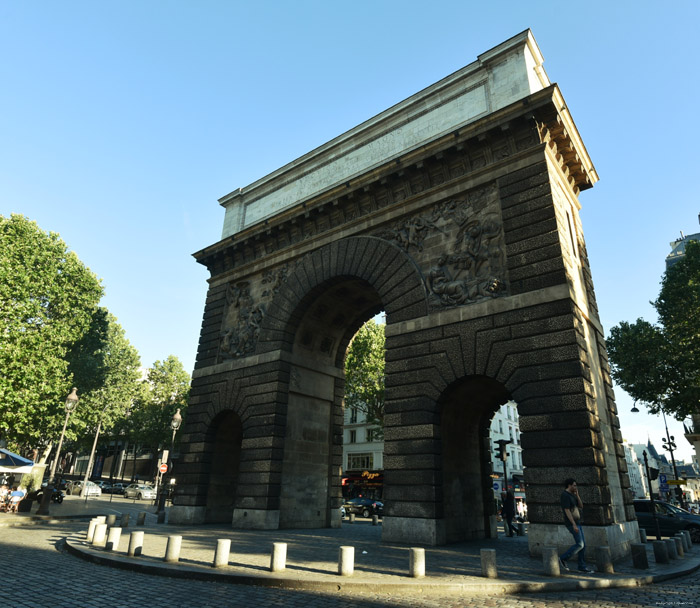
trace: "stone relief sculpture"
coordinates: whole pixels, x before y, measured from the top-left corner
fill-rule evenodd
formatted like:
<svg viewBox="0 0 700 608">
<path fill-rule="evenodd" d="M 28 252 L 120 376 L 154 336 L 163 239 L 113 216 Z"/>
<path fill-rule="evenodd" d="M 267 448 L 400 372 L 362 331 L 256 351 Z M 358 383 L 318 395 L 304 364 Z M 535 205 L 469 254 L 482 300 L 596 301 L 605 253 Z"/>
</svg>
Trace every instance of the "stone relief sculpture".
<svg viewBox="0 0 700 608">
<path fill-rule="evenodd" d="M 480 299 L 497 297 L 506 293 L 507 287 L 505 276 L 505 248 L 500 214 L 496 211 L 497 189 L 494 183 L 472 192 L 465 199 L 448 201 L 437 206 L 428 212 L 402 220 L 391 229 L 383 231 L 376 236 L 394 241 L 407 252 L 413 254 L 419 266 L 427 267 L 427 285 L 432 306 L 444 307 L 465 305 Z M 433 251 L 438 248 L 444 250 L 436 260 L 424 259 L 423 250 Z"/>
<path fill-rule="evenodd" d="M 227 288 L 226 297 L 228 308 L 226 316 L 227 320 L 233 317 L 233 323 L 222 331 L 220 346 L 220 359 L 240 357 L 252 353 L 255 347 L 264 315 L 264 306 L 256 305 L 250 293 L 250 285 L 247 281 L 236 284 L 230 283 Z"/>
</svg>

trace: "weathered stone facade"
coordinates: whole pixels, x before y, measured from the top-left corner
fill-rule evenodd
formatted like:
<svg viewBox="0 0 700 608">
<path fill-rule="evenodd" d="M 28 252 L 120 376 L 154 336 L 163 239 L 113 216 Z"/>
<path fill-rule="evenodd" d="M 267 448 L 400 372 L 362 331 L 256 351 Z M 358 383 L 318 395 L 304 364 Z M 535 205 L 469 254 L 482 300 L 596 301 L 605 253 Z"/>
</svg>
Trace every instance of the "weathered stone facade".
<svg viewBox="0 0 700 608">
<path fill-rule="evenodd" d="M 248 226 L 195 255 L 212 271 L 177 476 L 178 490 L 170 519 L 182 522 L 232 521 L 234 526 L 269 528 L 339 526 L 342 437 L 343 359 L 351 337 L 364 322 L 383 309 L 387 315 L 384 539 L 437 544 L 492 535 L 494 514 L 489 487 L 488 427 L 494 411 L 509 398 L 518 402 L 529 510 L 531 551 L 537 553 L 544 544 L 561 543 L 559 498 L 564 477 L 576 476 L 584 500 L 588 543 L 610 545 L 615 556 L 625 553 L 637 532 L 605 349 L 578 211 L 578 194 L 598 179 L 556 85 L 549 85 L 377 165 Z M 534 42 L 527 33 L 504 43 L 510 49 Z"/>
</svg>

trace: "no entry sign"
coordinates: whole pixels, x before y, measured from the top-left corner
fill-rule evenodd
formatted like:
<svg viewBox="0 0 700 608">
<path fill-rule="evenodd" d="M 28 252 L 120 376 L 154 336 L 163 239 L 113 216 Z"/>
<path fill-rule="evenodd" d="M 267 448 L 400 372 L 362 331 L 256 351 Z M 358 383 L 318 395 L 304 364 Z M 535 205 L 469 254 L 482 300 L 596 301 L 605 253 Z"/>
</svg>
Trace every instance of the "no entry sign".
<svg viewBox="0 0 700 608">
<path fill-rule="evenodd" d="M 166 473 L 168 470 L 168 466 L 166 463 L 162 463 L 159 467 L 159 471 L 162 473 Z"/>
</svg>

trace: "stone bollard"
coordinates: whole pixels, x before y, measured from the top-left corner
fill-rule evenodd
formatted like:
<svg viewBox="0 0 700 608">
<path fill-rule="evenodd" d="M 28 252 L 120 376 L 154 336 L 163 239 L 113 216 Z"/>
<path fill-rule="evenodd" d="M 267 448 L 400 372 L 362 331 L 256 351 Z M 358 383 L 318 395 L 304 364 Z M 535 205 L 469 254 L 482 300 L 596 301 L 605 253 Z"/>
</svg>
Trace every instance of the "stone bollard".
<svg viewBox="0 0 700 608">
<path fill-rule="evenodd" d="M 425 550 L 422 548 L 409 548 L 409 576 L 413 578 L 421 578 L 425 576 Z"/>
<path fill-rule="evenodd" d="M 693 550 L 693 542 L 690 531 L 684 529 L 683 533 L 687 540 L 689 548 L 689 550 Z"/>
<path fill-rule="evenodd" d="M 682 540 L 684 552 L 687 553 L 689 552 L 691 548 L 688 540 L 688 536 L 685 531 L 680 531 L 674 536 L 676 536 Z"/>
<path fill-rule="evenodd" d="M 544 571 L 545 575 L 556 577 L 560 576 L 559 555 L 556 547 L 544 547 L 542 555 Z"/>
<path fill-rule="evenodd" d="M 98 523 L 98 522 L 97 518 L 94 518 L 90 520 L 88 528 L 86 535 L 86 540 L 88 543 L 92 543 L 95 528 Z"/>
<path fill-rule="evenodd" d="M 135 531 L 131 533 L 129 543 L 127 555 L 130 557 L 137 557 L 141 555 L 143 551 L 144 537 L 144 531 Z"/>
<path fill-rule="evenodd" d="M 379 516 L 375 514 L 373 515 L 372 516 L 372 524 L 373 526 L 377 526 L 379 522 Z"/>
<path fill-rule="evenodd" d="M 644 543 L 631 543 L 631 551 L 633 563 L 633 567 L 637 569 L 648 569 L 649 567 L 648 559 L 647 555 L 646 546 Z"/>
<path fill-rule="evenodd" d="M 157 524 L 163 524 L 165 523 L 166 513 L 165 511 L 161 511 L 157 513 Z"/>
<path fill-rule="evenodd" d="M 652 543 L 654 554 L 655 562 L 658 564 L 668 564 L 670 560 L 667 545 L 665 541 L 657 540 Z"/>
<path fill-rule="evenodd" d="M 677 553 L 679 558 L 683 558 L 685 555 L 685 553 L 682 539 L 677 536 L 675 536 L 670 539 L 671 540 L 675 543 Z"/>
<path fill-rule="evenodd" d="M 279 572 L 285 570 L 286 566 L 287 544 L 288 543 L 276 542 L 273 545 L 270 564 L 270 571 L 275 572 Z"/>
<path fill-rule="evenodd" d="M 121 536 L 122 528 L 118 527 L 113 527 L 109 529 L 106 545 L 105 543 L 105 549 L 108 551 L 114 550 L 117 551 L 119 546 Z"/>
<path fill-rule="evenodd" d="M 355 513 L 350 513 L 348 516 L 348 523 L 352 524 L 353 523 L 355 522 L 355 517 L 356 517 Z"/>
<path fill-rule="evenodd" d="M 678 559 L 678 552 L 677 552 L 675 540 L 669 538 L 663 541 L 667 547 L 669 558 L 672 560 Z"/>
<path fill-rule="evenodd" d="M 354 546 L 340 546 L 339 553 L 338 574 L 342 576 L 349 576 L 353 575 L 354 569 Z"/>
<path fill-rule="evenodd" d="M 647 543 L 647 537 L 646 530 L 642 529 L 639 530 L 640 536 L 640 542 L 643 543 Z"/>
<path fill-rule="evenodd" d="M 597 546 L 595 552 L 595 558 L 597 571 L 602 573 L 613 574 L 614 572 L 611 555 L 610 548 L 606 546 Z"/>
<path fill-rule="evenodd" d="M 107 516 L 96 516 L 95 519 L 96 519 L 98 523 L 106 523 L 106 520 Z"/>
<path fill-rule="evenodd" d="M 482 576 L 488 578 L 498 578 L 496 559 L 496 549 L 481 549 L 480 551 Z"/>
<path fill-rule="evenodd" d="M 127 528 L 129 524 L 130 514 L 128 513 L 122 513 L 121 515 L 120 522 L 120 526 L 123 528 Z"/>
<path fill-rule="evenodd" d="M 106 520 L 105 522 L 110 528 L 114 526 L 116 523 L 116 515 L 114 514 L 110 514 L 106 516 Z"/>
<path fill-rule="evenodd" d="M 525 524 L 521 522 L 520 521 L 517 525 L 517 527 L 518 533 L 517 531 L 518 536 L 525 536 Z"/>
<path fill-rule="evenodd" d="M 231 541 L 230 539 L 218 539 L 214 559 L 212 566 L 215 568 L 225 566 L 227 566 L 229 561 Z"/>
<path fill-rule="evenodd" d="M 182 539 L 182 535 L 173 535 L 168 537 L 165 554 L 164 557 L 164 561 L 170 563 L 174 563 L 179 561 Z"/>
<path fill-rule="evenodd" d="M 106 542 L 107 527 L 107 523 L 98 523 L 95 527 L 92 541 L 92 545 L 98 547 L 104 547 Z"/>
<path fill-rule="evenodd" d="M 137 521 L 137 526 L 141 526 L 145 525 L 146 513 L 147 512 L 141 512 L 138 514 Z"/>
</svg>

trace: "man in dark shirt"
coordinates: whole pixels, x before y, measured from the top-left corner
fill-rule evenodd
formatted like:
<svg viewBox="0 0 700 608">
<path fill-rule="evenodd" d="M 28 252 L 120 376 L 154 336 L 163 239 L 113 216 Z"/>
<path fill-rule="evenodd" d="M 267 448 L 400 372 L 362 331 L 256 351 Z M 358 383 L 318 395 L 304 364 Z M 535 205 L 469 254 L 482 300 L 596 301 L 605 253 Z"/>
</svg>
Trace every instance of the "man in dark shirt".
<svg viewBox="0 0 700 608">
<path fill-rule="evenodd" d="M 581 499 L 579 495 L 576 481 L 572 478 L 567 478 L 564 483 L 565 489 L 561 496 L 561 504 L 564 520 L 564 524 L 572 535 L 574 539 L 574 543 L 559 559 L 561 569 L 568 571 L 567 560 L 576 555 L 578 559 L 578 569 L 582 572 L 589 573 L 594 572 L 587 567 L 585 561 L 585 542 L 583 530 L 581 524 L 581 513 L 583 506 Z"/>
</svg>

